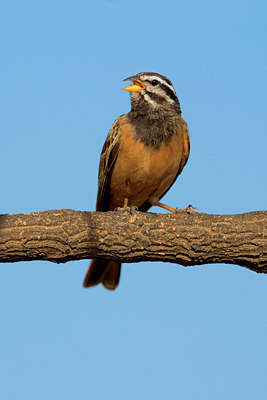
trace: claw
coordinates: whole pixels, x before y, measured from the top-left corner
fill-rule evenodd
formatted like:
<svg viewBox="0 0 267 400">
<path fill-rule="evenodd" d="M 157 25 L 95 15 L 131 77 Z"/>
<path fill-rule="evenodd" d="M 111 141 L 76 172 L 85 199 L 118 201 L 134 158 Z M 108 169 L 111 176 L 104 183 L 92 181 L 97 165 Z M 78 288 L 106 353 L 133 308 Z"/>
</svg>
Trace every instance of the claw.
<svg viewBox="0 0 267 400">
<path fill-rule="evenodd" d="M 138 207 L 136 206 L 128 206 L 128 199 L 126 196 L 124 199 L 123 207 L 117 207 L 113 210 L 116 211 L 126 211 L 132 213 L 136 211 L 137 211 Z"/>
<path fill-rule="evenodd" d="M 181 213 L 185 212 L 189 214 L 194 213 L 192 212 L 196 212 L 194 211 L 199 209 L 198 208 L 191 205 L 189 205 L 185 208 L 183 209 L 179 209 L 177 208 L 172 212 L 176 214 L 177 213 Z"/>
<path fill-rule="evenodd" d="M 116 212 L 126 212 L 124 211 L 132 213 L 137 211 L 138 209 L 138 207 L 134 206 L 128 207 L 130 206 L 127 206 L 123 207 L 117 207 L 113 210 Z"/>
</svg>

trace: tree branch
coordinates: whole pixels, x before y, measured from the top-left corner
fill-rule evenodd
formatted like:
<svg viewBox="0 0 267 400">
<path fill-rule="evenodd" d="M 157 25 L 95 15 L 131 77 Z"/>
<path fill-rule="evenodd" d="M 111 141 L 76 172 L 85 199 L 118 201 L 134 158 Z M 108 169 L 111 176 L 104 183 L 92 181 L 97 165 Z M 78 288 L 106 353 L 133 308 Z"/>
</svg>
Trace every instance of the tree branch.
<svg viewBox="0 0 267 400">
<path fill-rule="evenodd" d="M 152 261 L 165 261 L 180 264 L 186 266 L 213 263 L 226 263 L 240 265 L 258 272 L 267 273 L 267 212 L 262 211 L 233 215 L 212 215 L 200 213 L 160 214 L 123 211 L 115 212 L 83 212 L 64 209 L 25 214 L 0 215 L 0 262 L 10 262 L 40 260 L 62 263 L 72 260 L 95 258 L 104 258 L 117 260 L 123 262 Z"/>
</svg>

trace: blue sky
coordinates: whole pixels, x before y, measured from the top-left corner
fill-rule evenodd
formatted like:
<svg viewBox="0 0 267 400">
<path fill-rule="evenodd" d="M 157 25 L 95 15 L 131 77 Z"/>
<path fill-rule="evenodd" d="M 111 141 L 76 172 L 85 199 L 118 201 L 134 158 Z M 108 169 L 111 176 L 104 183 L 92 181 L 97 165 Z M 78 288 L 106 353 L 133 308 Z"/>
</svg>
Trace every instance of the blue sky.
<svg viewBox="0 0 267 400">
<path fill-rule="evenodd" d="M 266 183 L 266 24 L 267 7 L 264 1 L 126 1 L 14 1 L 1 3 L 0 24 L 1 77 L 0 82 L 1 172 L 1 213 L 21 213 L 63 208 L 79 210 L 94 210 L 96 196 L 99 155 L 109 129 L 116 118 L 130 109 L 129 94 L 122 91 L 124 78 L 142 71 L 154 71 L 168 76 L 174 85 L 190 130 L 192 147 L 189 162 L 174 186 L 164 199 L 167 204 L 180 207 L 192 204 L 202 212 L 224 214 L 266 209 L 267 188 Z M 46 262 L 1 264 L 0 295 L 1 332 L 0 351 L 0 397 L 7 400 L 20 399 L 147 399 L 253 399 L 262 400 L 267 398 L 267 348 L 266 277 L 237 266 L 213 265 L 186 268 L 166 263 L 141 263 L 124 265 L 119 289 L 110 293 L 102 287 L 84 291 L 81 284 L 88 265 L 87 260 L 58 265 Z"/>
</svg>

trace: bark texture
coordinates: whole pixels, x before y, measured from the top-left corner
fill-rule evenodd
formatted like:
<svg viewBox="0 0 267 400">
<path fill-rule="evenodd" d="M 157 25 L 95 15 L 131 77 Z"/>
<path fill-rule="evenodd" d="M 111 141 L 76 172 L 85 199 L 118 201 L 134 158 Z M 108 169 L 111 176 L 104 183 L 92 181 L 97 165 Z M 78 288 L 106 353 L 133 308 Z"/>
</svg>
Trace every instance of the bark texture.
<svg viewBox="0 0 267 400">
<path fill-rule="evenodd" d="M 267 273 L 267 211 L 262 211 L 233 215 L 213 215 L 198 213 L 159 214 L 123 211 L 113 212 L 85 212 L 62 209 L 34 213 L 13 215 L 5 214 L 0 216 L 0 262 L 10 262 L 38 260 L 44 260 L 61 263 L 73 260 L 95 258 L 104 258 L 116 260 L 123 262 L 152 261 L 165 261 L 180 264 L 184 266 L 197 265 L 212 263 L 225 263 L 234 264 L 246 267 L 258 272 Z"/>
</svg>

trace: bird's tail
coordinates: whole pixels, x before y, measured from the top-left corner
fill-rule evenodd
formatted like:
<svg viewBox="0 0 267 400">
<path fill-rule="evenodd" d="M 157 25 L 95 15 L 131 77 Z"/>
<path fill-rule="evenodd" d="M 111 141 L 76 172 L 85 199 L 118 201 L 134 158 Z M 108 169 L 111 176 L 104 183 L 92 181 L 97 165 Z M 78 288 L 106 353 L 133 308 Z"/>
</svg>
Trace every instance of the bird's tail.
<svg viewBox="0 0 267 400">
<path fill-rule="evenodd" d="M 98 285 L 101 282 L 107 289 L 112 290 L 116 289 L 119 283 L 121 267 L 121 263 L 113 261 L 107 260 L 100 260 L 96 259 L 91 261 L 89 268 L 84 280 L 83 285 L 86 289 L 87 288 Z"/>
</svg>

